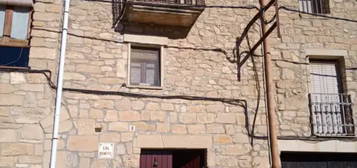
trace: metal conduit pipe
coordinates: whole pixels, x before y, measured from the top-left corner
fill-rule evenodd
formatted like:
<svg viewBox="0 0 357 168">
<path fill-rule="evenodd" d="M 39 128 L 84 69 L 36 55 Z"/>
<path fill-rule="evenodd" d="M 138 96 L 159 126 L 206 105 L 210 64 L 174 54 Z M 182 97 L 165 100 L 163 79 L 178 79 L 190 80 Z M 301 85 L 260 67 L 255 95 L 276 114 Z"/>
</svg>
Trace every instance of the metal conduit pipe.
<svg viewBox="0 0 357 168">
<path fill-rule="evenodd" d="M 67 40 L 68 28 L 69 10 L 70 4 L 70 0 L 64 0 L 63 22 L 61 43 L 60 54 L 58 71 L 57 82 L 56 98 L 55 103 L 55 110 L 54 121 L 52 137 L 51 153 L 50 160 L 50 168 L 56 168 L 57 149 L 59 134 L 60 117 L 61 109 L 62 97 L 63 85 L 63 81 L 64 67 L 66 50 Z"/>
</svg>

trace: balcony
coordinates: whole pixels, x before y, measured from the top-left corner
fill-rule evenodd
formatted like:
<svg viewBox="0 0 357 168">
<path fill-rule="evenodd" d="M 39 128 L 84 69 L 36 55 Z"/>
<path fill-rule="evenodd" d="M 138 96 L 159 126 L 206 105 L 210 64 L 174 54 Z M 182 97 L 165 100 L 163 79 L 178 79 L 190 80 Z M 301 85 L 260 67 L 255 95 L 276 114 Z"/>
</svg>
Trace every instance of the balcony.
<svg viewBox="0 0 357 168">
<path fill-rule="evenodd" d="M 166 26 L 185 27 L 191 27 L 204 9 L 205 1 L 203 0 L 113 0 L 116 13 L 118 13 L 118 18 L 117 22 L 124 24 L 133 23 L 150 24 Z"/>
<path fill-rule="evenodd" d="M 350 95 L 344 94 L 309 94 L 309 103 L 311 115 L 311 119 L 312 131 L 313 135 L 317 136 L 328 137 L 333 137 L 354 136 L 354 128 L 352 105 Z"/>
</svg>

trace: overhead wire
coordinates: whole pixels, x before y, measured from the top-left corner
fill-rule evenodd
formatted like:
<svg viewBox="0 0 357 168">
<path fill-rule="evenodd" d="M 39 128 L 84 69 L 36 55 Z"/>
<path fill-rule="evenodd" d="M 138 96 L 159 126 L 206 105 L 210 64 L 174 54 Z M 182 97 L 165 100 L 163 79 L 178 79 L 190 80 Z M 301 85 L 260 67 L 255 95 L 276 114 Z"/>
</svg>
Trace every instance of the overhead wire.
<svg viewBox="0 0 357 168">
<path fill-rule="evenodd" d="M 233 103 L 231 102 L 237 103 L 235 99 L 231 99 L 211 98 L 195 96 L 188 96 L 178 95 L 170 96 L 154 95 L 150 95 L 134 93 L 127 92 L 109 91 L 101 91 L 81 89 L 69 88 L 64 88 L 64 90 L 69 91 L 91 94 L 111 95 L 118 95 L 136 97 L 153 98 L 174 99 L 197 100 L 220 101 L 227 103 Z M 305 12 L 295 9 L 283 6 L 279 6 L 279 10 L 282 10 L 310 15 L 318 17 L 324 17 L 322 18 L 332 19 L 350 22 L 357 23 L 357 20 L 350 19 L 325 15 L 311 13 Z M 227 55 L 228 51 L 218 48 L 211 48 L 189 47 L 171 46 L 167 46 L 168 48 L 172 48 L 194 50 L 211 51 L 223 53 L 223 54 Z M 29 70 L 26 72 L 33 73 L 41 73 L 45 75 L 51 88 L 56 88 L 55 84 L 51 80 L 51 70 Z M 260 9 L 255 6 L 227 6 L 215 5 L 207 6 L 205 5 L 201 7 L 208 8 L 221 8 L 244 9 Z M 334 138 L 322 138 L 314 137 L 308 136 L 310 137 L 290 136 L 279 136 L 279 139 L 290 139 L 313 140 L 329 140 Z M 69 35 L 77 37 L 86 38 L 94 40 L 98 40 L 102 41 L 118 43 L 126 43 L 121 41 L 100 38 L 94 37 L 84 36 L 72 33 L 68 33 Z M 257 139 L 264 139 L 268 137 L 264 136 L 254 136 L 254 127 L 253 131 L 248 133 L 253 137 Z M 34 29 L 46 31 L 50 31 L 58 33 L 62 33 L 60 31 L 52 30 L 41 28 L 35 28 Z M 306 64 L 308 63 L 293 62 L 285 60 L 280 60 L 276 59 L 273 61 L 284 61 L 296 64 Z M 247 103 L 245 100 L 238 100 L 245 102 L 245 107 Z M 102 0 L 89 0 L 92 1 L 104 1 Z M 351 70 L 355 70 L 356 68 L 350 68 Z M 351 141 L 351 138 L 346 139 Z M 42 2 L 41 0 L 36 2 Z M 105 1 L 111 3 L 113 2 Z M 189 5 L 185 7 L 190 7 Z"/>
</svg>

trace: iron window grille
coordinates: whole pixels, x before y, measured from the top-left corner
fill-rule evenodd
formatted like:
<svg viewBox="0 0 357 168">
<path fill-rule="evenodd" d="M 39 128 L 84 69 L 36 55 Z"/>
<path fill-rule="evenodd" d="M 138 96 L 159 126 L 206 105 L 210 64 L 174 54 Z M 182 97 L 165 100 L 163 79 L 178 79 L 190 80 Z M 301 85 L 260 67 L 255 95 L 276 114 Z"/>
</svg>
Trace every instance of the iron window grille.
<svg viewBox="0 0 357 168">
<path fill-rule="evenodd" d="M 299 5 L 300 11 L 308 13 L 319 14 L 328 14 L 330 13 L 330 9 L 329 0 L 299 0 Z"/>
<path fill-rule="evenodd" d="M 312 134 L 316 136 L 337 136 L 335 137 L 344 136 L 354 136 L 354 124 L 352 114 L 352 106 L 351 99 L 350 95 L 344 94 L 317 94 L 309 94 L 309 103 L 311 115 Z"/>
</svg>

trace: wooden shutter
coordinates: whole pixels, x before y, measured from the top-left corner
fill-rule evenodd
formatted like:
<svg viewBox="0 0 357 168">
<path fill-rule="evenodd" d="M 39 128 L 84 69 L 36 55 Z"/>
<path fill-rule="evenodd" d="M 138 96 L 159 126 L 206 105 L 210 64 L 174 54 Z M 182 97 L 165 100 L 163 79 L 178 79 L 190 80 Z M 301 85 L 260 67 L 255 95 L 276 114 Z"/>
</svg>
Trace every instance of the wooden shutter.
<svg viewBox="0 0 357 168">
<path fill-rule="evenodd" d="M 324 62 L 312 61 L 311 64 L 310 69 L 311 79 L 311 86 L 310 84 L 311 93 L 333 94 L 338 94 L 340 91 L 340 83 L 339 76 L 337 72 L 337 63 L 335 62 Z"/>
</svg>

